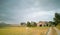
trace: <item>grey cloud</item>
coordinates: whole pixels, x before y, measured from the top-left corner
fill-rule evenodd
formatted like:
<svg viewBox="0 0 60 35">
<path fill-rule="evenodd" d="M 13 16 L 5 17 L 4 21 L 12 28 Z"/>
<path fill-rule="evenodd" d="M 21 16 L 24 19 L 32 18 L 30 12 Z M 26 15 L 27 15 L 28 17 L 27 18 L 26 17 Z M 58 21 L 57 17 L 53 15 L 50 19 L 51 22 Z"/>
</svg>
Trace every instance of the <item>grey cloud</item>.
<svg viewBox="0 0 60 35">
<path fill-rule="evenodd" d="M 57 11 L 60 11 L 60 0 L 0 0 L 0 21 L 15 21 L 16 22 L 17 21 L 18 22 L 18 21 L 26 21 L 26 18 L 23 16 L 28 15 L 29 13 L 32 13 L 32 12 L 38 12 L 40 10 L 49 12 L 48 11 L 53 11 L 53 10 L 56 10 L 54 12 L 56 11 L 57 12 Z M 32 9 L 32 8 L 34 8 Z M 47 11 L 47 10 L 49 10 Z M 30 9 L 31 8 L 31 9 Z M 28 11 L 27 11 L 28 10 Z M 39 17 L 38 18 L 39 18 Z M 37 19 L 37 18 L 36 18 Z"/>
</svg>

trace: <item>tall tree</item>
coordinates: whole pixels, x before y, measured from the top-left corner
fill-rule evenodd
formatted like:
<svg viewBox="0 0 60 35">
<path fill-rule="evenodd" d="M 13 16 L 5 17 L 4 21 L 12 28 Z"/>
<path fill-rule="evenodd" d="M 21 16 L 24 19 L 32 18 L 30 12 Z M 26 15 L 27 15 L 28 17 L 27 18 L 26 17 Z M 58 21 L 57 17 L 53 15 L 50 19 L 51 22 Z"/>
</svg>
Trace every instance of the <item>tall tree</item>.
<svg viewBox="0 0 60 35">
<path fill-rule="evenodd" d="M 54 19 L 55 25 L 59 24 L 60 22 L 60 13 L 55 13 L 55 18 Z"/>
<path fill-rule="evenodd" d="M 27 27 L 31 27 L 31 24 L 28 20 L 27 25 Z"/>
</svg>

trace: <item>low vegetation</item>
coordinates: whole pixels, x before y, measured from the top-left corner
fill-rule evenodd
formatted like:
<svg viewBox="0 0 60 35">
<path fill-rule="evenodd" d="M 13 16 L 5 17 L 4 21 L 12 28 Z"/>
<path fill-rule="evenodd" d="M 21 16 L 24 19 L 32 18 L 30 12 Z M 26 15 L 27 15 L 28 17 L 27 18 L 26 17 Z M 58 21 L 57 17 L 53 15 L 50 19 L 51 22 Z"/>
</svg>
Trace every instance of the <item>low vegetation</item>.
<svg viewBox="0 0 60 35">
<path fill-rule="evenodd" d="M 6 27 L 4 28 L 0 28 L 0 35 L 46 35 L 47 29 L 48 31 L 48 27 Z"/>
<path fill-rule="evenodd" d="M 60 30 L 60 25 L 59 23 L 56 27 Z"/>
</svg>

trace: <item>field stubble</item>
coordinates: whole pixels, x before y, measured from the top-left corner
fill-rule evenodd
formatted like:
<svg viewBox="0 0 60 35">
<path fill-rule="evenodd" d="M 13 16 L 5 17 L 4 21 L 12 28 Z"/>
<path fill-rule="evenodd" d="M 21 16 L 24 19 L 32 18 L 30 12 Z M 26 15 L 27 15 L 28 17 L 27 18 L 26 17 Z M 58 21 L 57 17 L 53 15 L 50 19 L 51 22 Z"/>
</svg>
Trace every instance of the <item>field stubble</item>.
<svg viewBox="0 0 60 35">
<path fill-rule="evenodd" d="M 48 27 L 8 27 L 4 28 L 1 28 L 0 31 L 0 35 L 46 35 L 46 33 L 48 29 Z"/>
</svg>

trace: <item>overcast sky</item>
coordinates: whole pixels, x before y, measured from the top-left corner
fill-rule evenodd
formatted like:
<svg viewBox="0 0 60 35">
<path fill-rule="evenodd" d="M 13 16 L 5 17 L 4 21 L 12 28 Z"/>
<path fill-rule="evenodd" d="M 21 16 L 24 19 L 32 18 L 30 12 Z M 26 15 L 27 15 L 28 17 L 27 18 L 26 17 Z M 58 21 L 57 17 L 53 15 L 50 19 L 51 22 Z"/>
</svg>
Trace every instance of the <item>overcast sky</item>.
<svg viewBox="0 0 60 35">
<path fill-rule="evenodd" d="M 55 11 L 56 12 L 59 12 L 60 14 L 60 0 L 0 0 L 0 22 L 4 21 L 2 22 L 13 23 L 17 23 L 17 24 L 21 22 L 32 21 L 37 21 L 35 22 L 42 21 L 52 21 L 54 16 Z"/>
</svg>

